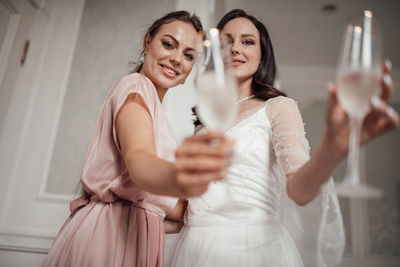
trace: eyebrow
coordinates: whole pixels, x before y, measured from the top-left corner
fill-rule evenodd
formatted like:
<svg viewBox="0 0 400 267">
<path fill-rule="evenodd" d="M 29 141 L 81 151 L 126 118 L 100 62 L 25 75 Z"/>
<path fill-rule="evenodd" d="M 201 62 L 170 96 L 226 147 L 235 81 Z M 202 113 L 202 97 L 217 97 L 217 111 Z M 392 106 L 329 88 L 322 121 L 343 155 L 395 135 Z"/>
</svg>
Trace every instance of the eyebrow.
<svg viewBox="0 0 400 267">
<path fill-rule="evenodd" d="M 241 37 L 252 37 L 256 39 L 256 38 L 257 37 L 252 34 L 242 34 Z"/>
<path fill-rule="evenodd" d="M 239 36 L 243 38 L 252 37 L 256 39 L 258 39 L 252 34 L 243 34 Z M 228 37 L 233 39 L 233 36 L 229 33 L 224 34 L 227 36 L 228 36 Z"/>
<path fill-rule="evenodd" d="M 168 37 L 170 38 L 179 46 L 180 43 L 179 42 L 176 38 L 171 35 L 167 34 L 162 36 L 164 37 Z M 184 50 L 188 51 L 194 51 L 194 48 L 189 47 Z"/>
<path fill-rule="evenodd" d="M 179 45 L 179 41 L 177 40 L 176 39 L 176 38 L 171 35 L 163 35 L 163 37 L 168 37 L 172 39 L 175 43 Z"/>
</svg>

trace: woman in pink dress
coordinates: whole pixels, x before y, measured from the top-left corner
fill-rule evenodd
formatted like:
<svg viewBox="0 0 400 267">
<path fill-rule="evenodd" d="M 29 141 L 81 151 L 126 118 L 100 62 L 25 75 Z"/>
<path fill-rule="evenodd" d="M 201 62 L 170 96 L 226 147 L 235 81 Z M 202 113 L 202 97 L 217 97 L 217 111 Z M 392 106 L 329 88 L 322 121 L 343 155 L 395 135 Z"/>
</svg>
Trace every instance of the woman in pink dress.
<svg viewBox="0 0 400 267">
<path fill-rule="evenodd" d="M 229 164 L 232 151 L 232 143 L 217 133 L 210 133 L 200 136 L 187 138 L 178 149 L 168 122 L 162 108 L 161 102 L 168 89 L 184 82 L 191 70 L 196 56 L 194 48 L 198 34 L 202 29 L 199 19 L 183 10 L 168 14 L 153 23 L 144 37 L 142 62 L 133 74 L 128 75 L 116 82 L 110 91 L 100 111 L 84 164 L 81 179 L 85 194 L 70 203 L 71 215 L 61 229 L 42 266 L 104 267 L 121 266 L 164 266 L 164 231 L 176 231 L 179 227 L 180 222 L 174 222 L 175 218 L 180 218 L 184 207 L 178 203 L 178 197 L 185 198 L 203 193 L 207 188 L 209 182 L 223 178 L 225 169 Z M 211 146 L 210 141 L 218 140 L 218 145 Z"/>
</svg>

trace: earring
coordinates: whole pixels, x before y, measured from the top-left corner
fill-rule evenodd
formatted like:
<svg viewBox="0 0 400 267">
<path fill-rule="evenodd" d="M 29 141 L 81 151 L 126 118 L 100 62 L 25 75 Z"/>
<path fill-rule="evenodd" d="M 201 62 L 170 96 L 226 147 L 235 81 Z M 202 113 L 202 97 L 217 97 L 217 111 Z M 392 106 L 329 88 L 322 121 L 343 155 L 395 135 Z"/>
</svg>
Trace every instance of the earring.
<svg viewBox="0 0 400 267">
<path fill-rule="evenodd" d="M 185 79 L 181 84 L 182 86 L 185 82 Z"/>
<path fill-rule="evenodd" d="M 142 52 L 139 58 L 139 62 L 143 64 L 145 60 L 146 54 Z"/>
</svg>

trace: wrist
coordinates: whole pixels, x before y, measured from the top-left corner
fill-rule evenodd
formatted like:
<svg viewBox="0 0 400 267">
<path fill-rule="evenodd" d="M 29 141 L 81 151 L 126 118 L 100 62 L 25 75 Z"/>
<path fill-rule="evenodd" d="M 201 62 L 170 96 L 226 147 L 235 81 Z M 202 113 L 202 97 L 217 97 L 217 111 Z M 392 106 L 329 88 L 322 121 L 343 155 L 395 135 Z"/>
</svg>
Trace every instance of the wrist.
<svg viewBox="0 0 400 267">
<path fill-rule="evenodd" d="M 347 151 L 342 151 L 336 147 L 334 143 L 327 132 L 328 131 L 325 131 L 318 149 L 320 153 L 320 155 L 324 160 L 325 161 L 329 162 L 335 165 L 339 164 L 347 154 Z"/>
</svg>

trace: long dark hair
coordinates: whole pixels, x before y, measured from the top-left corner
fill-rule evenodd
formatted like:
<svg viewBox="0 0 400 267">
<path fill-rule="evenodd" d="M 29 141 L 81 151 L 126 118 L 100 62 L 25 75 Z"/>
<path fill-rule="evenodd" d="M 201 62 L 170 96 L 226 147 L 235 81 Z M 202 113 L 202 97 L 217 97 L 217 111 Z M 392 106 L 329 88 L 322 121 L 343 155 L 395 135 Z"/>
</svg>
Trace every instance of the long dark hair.
<svg viewBox="0 0 400 267">
<path fill-rule="evenodd" d="M 165 15 L 154 22 L 148 29 L 143 39 L 143 44 L 145 44 L 148 37 L 151 41 L 159 30 L 162 25 L 169 23 L 176 20 L 188 23 L 192 25 L 197 32 L 202 32 L 203 28 L 200 20 L 195 14 L 191 15 L 188 11 L 180 10 L 182 11 L 177 11 L 171 12 Z M 143 62 L 138 62 L 136 66 L 131 73 L 140 72 L 143 66 Z M 143 50 L 140 54 L 141 58 L 144 54 Z"/>
<path fill-rule="evenodd" d="M 259 99 L 266 100 L 279 96 L 286 96 L 285 93 L 275 88 L 274 84 L 277 74 L 274 52 L 268 31 L 262 22 L 261 22 L 241 9 L 234 9 L 223 16 L 217 25 L 218 30 L 222 30 L 228 22 L 236 18 L 245 18 L 252 22 L 257 29 L 260 35 L 261 61 L 256 72 L 253 76 L 251 84 L 252 93 Z M 195 127 L 201 124 L 197 117 L 194 123 Z M 192 108 L 193 115 L 196 115 L 195 108 Z"/>
<path fill-rule="evenodd" d="M 260 99 L 267 100 L 274 97 L 279 96 L 286 96 L 286 94 L 278 89 L 274 88 L 274 83 L 276 78 L 277 72 L 274 53 L 271 41 L 269 35 L 268 31 L 264 25 L 254 17 L 248 14 L 244 10 L 238 9 L 234 9 L 222 17 L 217 26 L 218 30 L 222 30 L 225 25 L 230 21 L 236 18 L 245 18 L 252 22 L 259 32 L 260 36 L 260 43 L 262 55 L 261 56 L 261 61 L 256 72 L 253 76 L 251 85 L 252 91 L 255 96 Z"/>
</svg>

